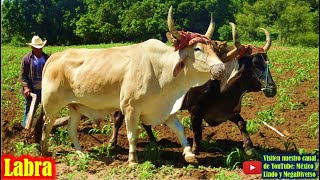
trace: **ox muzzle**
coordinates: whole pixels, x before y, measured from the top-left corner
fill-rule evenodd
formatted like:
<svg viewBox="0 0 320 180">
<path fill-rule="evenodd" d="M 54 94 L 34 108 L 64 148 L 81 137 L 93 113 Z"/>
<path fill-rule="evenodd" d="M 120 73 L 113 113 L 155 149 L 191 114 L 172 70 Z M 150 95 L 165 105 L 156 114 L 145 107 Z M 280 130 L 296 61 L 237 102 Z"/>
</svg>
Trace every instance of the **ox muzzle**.
<svg viewBox="0 0 320 180">
<path fill-rule="evenodd" d="M 266 71 L 260 75 L 260 77 L 258 78 L 261 84 L 261 90 L 262 90 L 266 97 L 274 97 L 276 95 L 277 91 L 277 89 L 275 83 L 272 78 L 271 74 L 270 74 L 268 66 L 267 65 Z"/>
<path fill-rule="evenodd" d="M 213 78 L 217 80 L 222 80 L 226 75 L 226 68 L 224 64 L 222 63 L 220 64 L 216 64 L 212 66 L 210 66 L 210 72 Z"/>
</svg>

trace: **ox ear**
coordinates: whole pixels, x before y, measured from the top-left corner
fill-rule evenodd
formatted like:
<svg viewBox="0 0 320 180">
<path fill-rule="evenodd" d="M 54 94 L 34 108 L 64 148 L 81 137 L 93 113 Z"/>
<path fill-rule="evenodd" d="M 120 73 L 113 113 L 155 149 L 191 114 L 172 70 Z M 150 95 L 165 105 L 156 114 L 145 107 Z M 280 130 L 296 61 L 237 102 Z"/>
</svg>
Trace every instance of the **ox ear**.
<svg viewBox="0 0 320 180">
<path fill-rule="evenodd" d="M 173 43 L 174 44 L 178 43 L 177 42 L 177 38 L 176 40 L 169 31 L 168 33 L 167 31 L 166 36 L 169 42 Z"/>
<path fill-rule="evenodd" d="M 184 59 L 180 59 L 179 61 L 175 66 L 173 72 L 173 76 L 176 77 L 177 77 L 179 73 L 183 70 L 185 66 L 185 62 L 186 58 L 182 58 Z"/>
</svg>

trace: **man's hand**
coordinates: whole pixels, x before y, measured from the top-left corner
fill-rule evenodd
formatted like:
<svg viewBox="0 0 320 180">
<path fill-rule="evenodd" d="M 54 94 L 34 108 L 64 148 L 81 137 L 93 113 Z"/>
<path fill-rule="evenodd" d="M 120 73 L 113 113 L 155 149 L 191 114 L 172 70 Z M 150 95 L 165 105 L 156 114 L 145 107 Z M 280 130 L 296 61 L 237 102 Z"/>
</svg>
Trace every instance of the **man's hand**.
<svg viewBox="0 0 320 180">
<path fill-rule="evenodd" d="M 26 87 L 24 87 L 24 92 L 23 93 L 25 97 L 29 97 L 31 92 L 30 88 Z"/>
</svg>

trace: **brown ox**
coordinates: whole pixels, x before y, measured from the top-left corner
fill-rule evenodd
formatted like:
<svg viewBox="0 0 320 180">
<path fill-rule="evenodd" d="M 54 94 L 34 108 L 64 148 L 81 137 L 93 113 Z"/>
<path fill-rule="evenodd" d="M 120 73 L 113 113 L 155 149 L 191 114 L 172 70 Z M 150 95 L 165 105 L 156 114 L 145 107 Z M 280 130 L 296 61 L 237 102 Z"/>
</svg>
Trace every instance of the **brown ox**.
<svg viewBox="0 0 320 180">
<path fill-rule="evenodd" d="M 41 147 L 43 154 L 47 154 L 48 150 L 47 140 L 50 132 L 61 108 L 68 106 L 70 110 L 70 119 L 68 123 L 69 136 L 77 151 L 82 151 L 77 135 L 77 128 L 82 115 L 97 121 L 105 118 L 108 113 L 121 110 L 125 117 L 129 147 L 129 164 L 137 163 L 136 145 L 139 119 L 146 125 L 154 125 L 165 123 L 176 133 L 184 149 L 183 153 L 186 160 L 193 164 L 196 160 L 186 139 L 184 130 L 175 113 L 180 109 L 184 95 L 192 87 L 204 84 L 210 78 L 220 79 L 224 78 L 225 66 L 212 49 L 210 38 L 194 33 L 177 32 L 172 17 L 172 6 L 168 14 L 169 39 L 175 43 L 175 49 L 158 40 L 153 39 L 137 44 L 129 46 L 104 49 L 69 49 L 52 55 L 48 60 L 43 70 L 42 95 L 42 103 L 46 116 L 46 120 L 41 139 Z"/>
</svg>

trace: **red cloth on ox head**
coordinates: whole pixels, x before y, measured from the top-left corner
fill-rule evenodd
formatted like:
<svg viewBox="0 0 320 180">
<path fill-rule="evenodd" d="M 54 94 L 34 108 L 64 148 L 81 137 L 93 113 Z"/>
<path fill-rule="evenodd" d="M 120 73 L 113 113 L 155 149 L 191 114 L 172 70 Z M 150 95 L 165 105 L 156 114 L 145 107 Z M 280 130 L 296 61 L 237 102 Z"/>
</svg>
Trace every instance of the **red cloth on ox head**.
<svg viewBox="0 0 320 180">
<path fill-rule="evenodd" d="M 190 32 L 178 31 L 179 35 L 180 33 L 181 39 L 177 41 L 179 42 L 175 44 L 174 43 L 175 51 L 176 51 L 181 49 L 187 46 L 190 46 L 195 44 L 196 43 L 203 42 L 201 43 L 211 44 L 211 40 L 205 36 L 197 33 Z"/>
<path fill-rule="evenodd" d="M 252 56 L 256 54 L 266 54 L 266 53 L 263 48 L 259 47 L 257 47 L 250 45 L 244 45 L 246 46 L 242 46 L 239 52 L 239 54 L 237 58 L 238 59 L 239 59 L 245 56 Z"/>
</svg>

